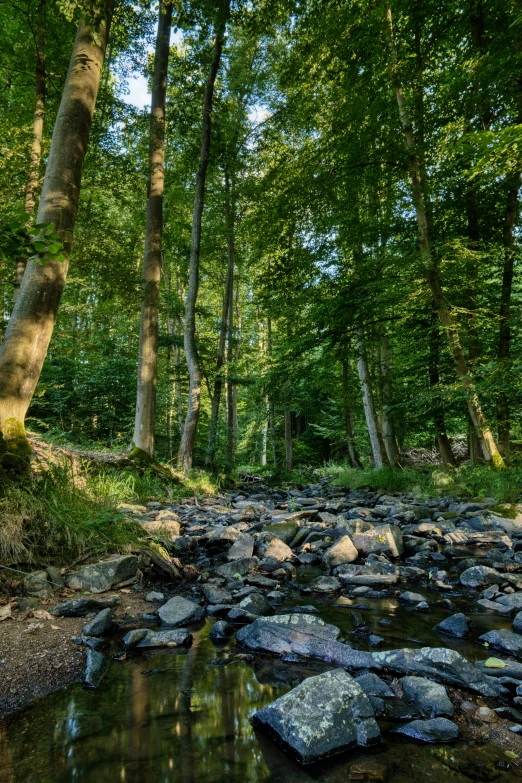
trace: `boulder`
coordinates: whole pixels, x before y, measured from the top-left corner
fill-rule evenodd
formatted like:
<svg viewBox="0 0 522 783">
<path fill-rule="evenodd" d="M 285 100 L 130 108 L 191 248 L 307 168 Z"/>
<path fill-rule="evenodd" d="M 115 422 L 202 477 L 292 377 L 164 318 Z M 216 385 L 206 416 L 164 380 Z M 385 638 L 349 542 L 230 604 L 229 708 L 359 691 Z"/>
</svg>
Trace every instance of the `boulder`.
<svg viewBox="0 0 522 783">
<path fill-rule="evenodd" d="M 255 546 L 256 555 L 263 558 L 271 557 L 276 559 L 279 563 L 293 559 L 293 553 L 290 547 L 279 538 L 272 533 L 267 532 L 263 532 L 257 538 Z"/>
<path fill-rule="evenodd" d="M 488 632 L 479 637 L 478 641 L 502 652 L 517 657 L 522 657 L 522 634 L 514 633 L 506 629 L 500 629 Z"/>
<path fill-rule="evenodd" d="M 498 583 L 502 580 L 502 575 L 494 569 L 482 565 L 474 566 L 463 571 L 460 576 L 460 582 L 465 586 L 471 588 L 477 588 L 491 584 Z"/>
<path fill-rule="evenodd" d="M 112 612 L 110 608 L 105 608 L 100 611 L 90 622 L 83 626 L 82 633 L 86 636 L 100 637 L 110 632 L 113 626 Z"/>
<path fill-rule="evenodd" d="M 209 638 L 214 642 L 222 642 L 226 640 L 230 637 L 233 632 L 233 627 L 229 623 L 224 620 L 220 620 L 214 623 L 209 633 Z"/>
<path fill-rule="evenodd" d="M 429 720 L 416 720 L 399 727 L 394 730 L 396 732 L 414 739 L 426 742 L 447 742 L 456 740 L 459 735 L 459 730 L 457 725 L 453 722 L 445 718 L 437 718 Z"/>
<path fill-rule="evenodd" d="M 288 614 L 255 620 L 253 624 L 238 631 L 236 638 L 239 643 L 251 650 L 269 652 L 281 655 L 292 654 L 298 654 L 308 657 L 321 658 L 322 646 L 333 641 L 341 640 L 341 632 L 336 626 L 327 624 L 315 615 L 303 614 Z"/>
<path fill-rule="evenodd" d="M 323 563 L 327 568 L 332 569 L 344 564 L 354 562 L 358 556 L 358 552 L 350 537 L 344 534 L 341 539 L 326 551 L 323 556 Z"/>
<path fill-rule="evenodd" d="M 259 561 L 257 557 L 248 557 L 246 558 L 242 558 L 226 564 L 219 566 L 214 570 L 216 574 L 230 580 L 234 579 L 237 573 L 241 577 L 245 575 L 250 571 L 258 567 Z"/>
<path fill-rule="evenodd" d="M 231 546 L 227 553 L 227 560 L 234 561 L 251 558 L 253 554 L 254 546 L 254 538 L 250 534 L 242 533 L 236 541 Z"/>
<path fill-rule="evenodd" d="M 434 627 L 434 630 L 457 638 L 463 638 L 469 634 L 470 619 L 464 613 L 456 613 L 446 618 Z"/>
<path fill-rule="evenodd" d="M 263 595 L 259 593 L 252 593 L 241 600 L 237 607 L 256 616 L 269 616 L 274 614 L 274 609 Z"/>
<path fill-rule="evenodd" d="M 178 538 L 180 534 L 180 526 L 179 521 L 172 519 L 157 519 L 153 520 L 148 520 L 140 521 L 140 525 L 147 535 L 166 539 L 172 542 Z"/>
<path fill-rule="evenodd" d="M 264 526 L 263 530 L 277 536 L 282 541 L 287 544 L 291 543 L 295 537 L 298 530 L 297 522 L 287 518 L 285 521 L 278 522 Z"/>
<path fill-rule="evenodd" d="M 67 580 L 67 586 L 76 590 L 89 590 L 93 593 L 100 593 L 108 590 L 120 583 L 134 578 L 138 569 L 138 558 L 134 555 L 121 555 L 112 557 L 94 564 L 87 565 L 68 575 Z"/>
<path fill-rule="evenodd" d="M 380 741 L 380 730 L 374 718 L 374 711 L 370 700 L 351 676 L 344 671 L 337 670 L 310 677 L 271 704 L 255 713 L 252 718 L 253 726 L 262 728 L 303 763 L 310 763 L 334 755 L 354 746 L 366 746 Z"/>
<path fill-rule="evenodd" d="M 212 604 L 228 604 L 232 603 L 232 596 L 230 592 L 215 585 L 203 585 L 202 591 L 207 601 Z"/>
<path fill-rule="evenodd" d="M 517 611 L 522 610 L 522 592 L 516 592 L 511 594 L 506 595 L 502 595 L 495 599 L 495 603 L 497 603 L 509 608 L 510 611 Z"/>
<path fill-rule="evenodd" d="M 84 676 L 84 686 L 91 688 L 97 688 L 105 674 L 107 662 L 103 654 L 92 649 L 88 649 L 86 656 L 86 664 Z"/>
<path fill-rule="evenodd" d="M 353 543 L 360 554 L 367 555 L 373 553 L 385 554 L 390 557 L 398 557 L 403 554 L 404 548 L 402 533 L 399 528 L 394 525 L 384 524 L 386 525 L 379 525 L 365 532 L 355 532 L 352 536 Z"/>
<path fill-rule="evenodd" d="M 324 593 L 333 593 L 339 591 L 341 588 L 341 583 L 338 579 L 334 577 L 323 576 L 319 577 L 310 584 L 310 589 L 315 592 Z"/>
<path fill-rule="evenodd" d="M 381 697 L 394 697 L 395 695 L 391 689 L 379 676 L 372 672 L 365 672 L 355 677 L 356 681 L 368 696 Z"/>
<path fill-rule="evenodd" d="M 503 604 L 492 601 L 485 598 L 477 601 L 477 606 L 481 607 L 481 609 L 492 612 L 498 615 L 507 617 L 511 615 L 513 610 L 510 606 L 504 606 Z"/>
<path fill-rule="evenodd" d="M 163 625 L 173 628 L 196 622 L 204 617 L 205 611 L 202 607 L 192 601 L 186 599 L 181 596 L 175 596 L 158 609 L 158 613 Z"/>
<path fill-rule="evenodd" d="M 232 544 L 232 545 L 239 539 L 241 534 L 236 528 L 230 527 L 217 527 L 206 535 L 204 537 L 208 546 L 213 550 L 222 551 L 226 549 Z"/>
<path fill-rule="evenodd" d="M 106 599 L 100 599 L 84 598 L 72 599 L 56 606 L 49 611 L 56 617 L 83 617 L 93 612 L 98 612 L 104 608 L 111 607 L 120 603 L 119 595 Z"/>
<path fill-rule="evenodd" d="M 403 689 L 404 699 L 407 703 L 415 705 L 423 716 L 433 718 L 440 716 L 452 717 L 454 713 L 454 708 L 447 694 L 446 688 L 441 684 L 433 682 L 427 678 L 414 676 L 405 676 L 400 681 Z"/>
<path fill-rule="evenodd" d="M 165 647 L 175 647 L 183 645 L 190 641 L 192 637 L 186 629 L 182 628 L 177 629 L 161 631 L 156 632 L 152 630 L 148 630 L 141 640 L 136 645 L 136 649 L 143 649 Z"/>
<path fill-rule="evenodd" d="M 519 611 L 513 620 L 513 624 L 512 625 L 513 631 L 517 633 L 522 634 L 522 611 Z"/>
<path fill-rule="evenodd" d="M 45 599 L 53 596 L 53 587 L 49 580 L 47 571 L 43 570 L 44 571 L 36 571 L 28 574 L 24 577 L 23 586 L 26 593 L 35 597 Z"/>
</svg>

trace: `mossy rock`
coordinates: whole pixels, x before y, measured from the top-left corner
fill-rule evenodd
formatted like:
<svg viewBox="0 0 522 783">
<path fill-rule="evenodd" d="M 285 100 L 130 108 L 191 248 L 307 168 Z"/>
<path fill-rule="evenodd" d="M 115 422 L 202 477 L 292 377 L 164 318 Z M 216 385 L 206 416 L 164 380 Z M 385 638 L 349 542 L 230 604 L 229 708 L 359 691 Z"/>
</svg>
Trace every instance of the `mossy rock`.
<svg viewBox="0 0 522 783">
<path fill-rule="evenodd" d="M 516 504 L 506 505 L 499 504 L 499 505 L 494 506 L 489 509 L 492 513 L 496 514 L 506 519 L 516 519 L 520 513 Z"/>
<path fill-rule="evenodd" d="M 270 532 L 285 543 L 288 544 L 293 541 L 296 535 L 298 527 L 296 522 L 289 522 L 283 521 L 264 526 L 263 530 L 266 532 Z"/>
</svg>

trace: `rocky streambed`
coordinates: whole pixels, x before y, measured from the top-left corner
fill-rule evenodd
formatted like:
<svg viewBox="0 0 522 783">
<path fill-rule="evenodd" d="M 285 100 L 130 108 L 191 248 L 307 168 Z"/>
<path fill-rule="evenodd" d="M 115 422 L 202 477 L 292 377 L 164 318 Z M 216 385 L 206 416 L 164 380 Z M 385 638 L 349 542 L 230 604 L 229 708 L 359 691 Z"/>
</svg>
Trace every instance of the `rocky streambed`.
<svg viewBox="0 0 522 783">
<path fill-rule="evenodd" d="M 39 623 L 76 622 L 70 648 L 84 653 L 83 683 L 69 686 L 4 719 L 0 729 L 0 780 L 52 780 L 293 781 L 384 780 L 397 783 L 427 775 L 433 780 L 518 780 L 522 772 L 522 521 L 487 500 L 420 499 L 361 491 L 348 493 L 324 483 L 279 492 L 262 488 L 173 505 L 126 506 L 124 511 L 139 520 L 145 532 L 173 556 L 170 579 L 152 552 L 119 556 L 56 574 L 48 569 L 25 579 L 25 588 L 48 616 Z"/>
</svg>

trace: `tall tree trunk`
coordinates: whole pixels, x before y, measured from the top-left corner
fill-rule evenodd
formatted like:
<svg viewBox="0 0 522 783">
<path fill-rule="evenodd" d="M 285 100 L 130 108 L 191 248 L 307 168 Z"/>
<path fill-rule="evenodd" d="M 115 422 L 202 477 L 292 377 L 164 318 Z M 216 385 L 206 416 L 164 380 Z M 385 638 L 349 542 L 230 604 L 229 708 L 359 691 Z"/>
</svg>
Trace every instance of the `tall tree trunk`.
<svg viewBox="0 0 522 783">
<path fill-rule="evenodd" d="M 36 202 L 36 196 L 39 184 L 40 174 L 41 153 L 45 112 L 46 88 L 45 43 L 46 36 L 45 13 L 46 0 L 40 0 L 37 13 L 37 26 L 35 40 L 36 49 L 35 56 L 35 100 L 33 118 L 33 128 L 28 175 L 25 192 L 24 211 L 30 218 L 34 213 Z M 16 302 L 27 263 L 27 257 L 18 257 L 16 261 L 16 276 L 13 294 L 13 304 Z"/>
<path fill-rule="evenodd" d="M 355 447 L 354 437 L 353 418 L 349 399 L 350 381 L 350 369 L 347 359 L 343 359 L 342 366 L 343 407 L 344 417 L 345 429 L 350 465 L 355 468 L 362 469 L 362 464 Z"/>
<path fill-rule="evenodd" d="M 447 467 L 455 467 L 457 463 L 453 454 L 450 441 L 446 432 L 444 410 L 440 401 L 439 394 L 440 383 L 439 364 L 439 355 L 440 337 L 437 322 L 437 314 L 432 310 L 432 314 L 431 323 L 426 321 L 426 326 L 429 336 L 429 377 L 432 394 L 432 415 L 436 440 L 443 464 Z"/>
<path fill-rule="evenodd" d="M 383 456 L 378 433 L 377 418 L 371 383 L 371 379 L 369 369 L 363 328 L 356 328 L 356 345 L 358 361 L 358 371 L 366 423 L 374 462 L 374 467 L 377 469 L 383 467 Z"/>
<path fill-rule="evenodd" d="M 389 461 L 391 465 L 400 466 L 400 456 L 398 447 L 396 442 L 393 419 L 390 409 L 393 401 L 390 371 L 390 357 L 388 336 L 384 334 L 381 345 L 380 358 L 382 385 L 382 430 L 385 449 Z"/>
<path fill-rule="evenodd" d="M 188 288 L 185 306 L 185 322 L 184 345 L 189 377 L 189 395 L 187 412 L 179 450 L 178 461 L 179 467 L 184 473 L 191 469 L 193 462 L 193 451 L 200 412 L 202 375 L 199 357 L 196 345 L 196 327 L 195 310 L 199 286 L 199 271 L 202 218 L 204 203 L 206 176 L 209 159 L 211 131 L 211 120 L 214 86 L 221 58 L 224 36 L 230 1 L 225 0 L 223 17 L 219 24 L 214 42 L 214 55 L 206 85 L 204 98 L 199 169 L 197 173 L 194 202 L 191 239 Z"/>
<path fill-rule="evenodd" d="M 270 412 L 269 411 L 269 400 L 266 396 L 265 402 L 265 406 L 266 416 L 263 425 L 261 435 L 262 435 L 261 444 L 261 448 L 260 463 L 264 468 L 267 464 L 267 456 L 268 434 Z"/>
<path fill-rule="evenodd" d="M 431 252 L 427 215 L 424 203 L 418 155 L 416 151 L 414 131 L 407 110 L 398 68 L 398 61 L 393 32 L 391 9 L 387 6 L 386 15 L 388 41 L 391 57 L 391 76 L 403 129 L 405 146 L 409 156 L 411 191 L 416 215 L 420 256 L 425 268 L 427 280 L 440 319 L 445 329 L 459 380 L 465 390 L 470 417 L 479 436 L 484 459 L 499 468 L 506 466 L 500 453 L 480 403 L 475 383 L 469 372 L 456 324 L 452 316 L 441 286 L 439 271 Z"/>
<path fill-rule="evenodd" d="M 53 134 L 37 216 L 37 224 L 53 225 L 63 241 L 65 260 L 40 264 L 38 260 L 29 260 L 18 296 L 0 350 L 0 428 L 5 439 L 15 447 L 21 443 L 26 448 L 24 421 L 45 360 L 67 274 L 71 247 L 78 206 L 83 164 L 102 71 L 112 11 L 112 3 L 105 5 L 105 12 L 96 30 L 80 21 Z"/>
<path fill-rule="evenodd" d="M 160 285 L 162 261 L 163 213 L 163 200 L 165 176 L 164 151 L 166 97 L 172 16 L 172 2 L 159 2 L 158 21 L 151 102 L 148 187 L 147 198 L 145 247 L 143 264 L 142 293 L 135 421 L 132 448 L 140 454 L 152 459 L 154 455 L 154 434 L 156 407 L 158 354 L 158 320 Z"/>
<path fill-rule="evenodd" d="M 231 295 L 229 305 L 228 327 L 227 344 L 227 430 L 226 461 L 226 472 L 229 473 L 232 471 L 234 456 L 234 427 L 235 419 L 234 396 L 231 371 L 234 355 L 234 306 L 233 297 Z"/>
<path fill-rule="evenodd" d="M 287 404 L 284 408 L 284 424 L 285 446 L 285 462 L 286 470 L 290 471 L 293 470 L 293 455 L 292 432 L 292 419 L 290 406 Z M 290 386 L 287 380 L 286 386 Z"/>
<path fill-rule="evenodd" d="M 212 399 L 208 447 L 206 461 L 207 468 L 214 468 L 216 450 L 220 403 L 223 384 L 221 372 L 225 357 L 228 317 L 230 310 L 230 303 L 233 295 L 234 275 L 234 209 L 231 200 L 231 189 L 229 175 L 225 171 L 225 215 L 227 230 L 227 269 L 217 357 L 216 363 L 214 387 Z"/>
</svg>

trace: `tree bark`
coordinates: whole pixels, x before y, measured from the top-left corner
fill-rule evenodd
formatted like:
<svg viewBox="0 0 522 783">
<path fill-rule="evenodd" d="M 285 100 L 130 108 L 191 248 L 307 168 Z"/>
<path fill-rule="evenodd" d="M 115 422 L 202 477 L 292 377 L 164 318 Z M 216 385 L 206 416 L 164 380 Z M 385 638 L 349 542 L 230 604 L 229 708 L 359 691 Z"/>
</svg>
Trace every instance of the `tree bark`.
<svg viewBox="0 0 522 783">
<path fill-rule="evenodd" d="M 181 471 L 186 472 L 192 468 L 194 443 L 200 414 L 202 373 L 195 339 L 196 327 L 195 310 L 199 286 L 199 270 L 202 224 L 202 216 L 204 204 L 206 176 L 210 150 L 212 106 L 215 82 L 221 58 L 225 30 L 230 0 L 225 0 L 223 17 L 219 24 L 214 42 L 214 55 L 207 81 L 204 95 L 200 160 L 196 180 L 193 214 L 189 269 L 189 279 L 185 307 L 185 322 L 184 345 L 189 378 L 189 388 L 188 407 L 179 450 L 178 464 Z"/>
<path fill-rule="evenodd" d="M 228 172 L 225 172 L 225 216 L 227 231 L 227 269 L 218 350 L 215 372 L 214 388 L 212 398 L 208 448 L 206 460 L 206 466 L 212 470 L 215 465 L 215 457 L 217 446 L 217 436 L 220 404 L 223 384 L 223 380 L 221 372 L 225 357 L 228 318 L 230 310 L 230 305 L 233 294 L 234 276 L 234 210 L 231 198 L 231 187 Z"/>
<path fill-rule="evenodd" d="M 234 306 L 233 297 L 231 295 L 229 305 L 228 327 L 227 344 L 227 382 L 226 386 L 227 392 L 227 433 L 226 456 L 226 468 L 227 474 L 231 472 L 233 466 L 234 450 L 234 426 L 235 420 L 234 397 L 231 371 L 234 355 Z"/>
<path fill-rule="evenodd" d="M 146 229 L 142 283 L 142 292 L 135 420 L 132 447 L 152 459 L 154 455 L 154 433 L 156 409 L 158 353 L 158 319 L 160 284 L 162 263 L 163 215 L 163 201 L 165 177 L 165 123 L 166 97 L 172 16 L 172 2 L 160 2 L 159 7 L 151 101 L 148 184 L 146 218 Z"/>
<path fill-rule="evenodd" d="M 404 142 L 409 158 L 411 191 L 416 215 L 420 256 L 426 272 L 427 281 L 440 319 L 445 329 L 459 380 L 466 393 L 469 414 L 479 436 L 484 459 L 499 468 L 505 467 L 504 461 L 499 451 L 493 435 L 481 406 L 474 381 L 469 372 L 456 324 L 451 313 L 441 285 L 439 271 L 431 251 L 426 209 L 425 210 L 418 156 L 416 151 L 414 131 L 407 110 L 398 68 L 398 61 L 394 38 L 391 11 L 388 5 L 386 12 L 387 34 L 391 58 L 391 75 L 404 136 Z"/>
<path fill-rule="evenodd" d="M 353 421 L 353 417 L 349 400 L 349 394 L 350 384 L 349 380 L 350 370 L 347 358 L 342 361 L 342 370 L 343 406 L 345 429 L 350 465 L 355 468 L 362 469 L 362 464 L 355 447 Z"/>
<path fill-rule="evenodd" d="M 358 371 L 366 423 L 374 462 L 374 466 L 377 470 L 383 466 L 383 457 L 379 437 L 377 423 L 377 418 L 369 370 L 365 342 L 364 331 L 362 327 L 356 329 L 356 344 L 358 359 Z"/>
<path fill-rule="evenodd" d="M 53 134 L 37 216 L 37 224 L 53 224 L 64 246 L 64 260 L 40 264 L 37 260 L 29 260 L 0 351 L 0 428 L 6 440 L 14 444 L 25 440 L 25 416 L 36 387 L 47 352 L 67 274 L 72 240 L 79 200 L 83 164 L 102 71 L 112 11 L 112 3 L 108 3 L 96 31 L 80 20 Z"/>
<path fill-rule="evenodd" d="M 287 471 L 293 471 L 293 457 L 292 434 L 292 423 L 291 410 L 289 405 L 285 405 L 284 410 L 284 423 L 285 445 L 285 465 Z M 289 386 L 289 381 L 284 385 Z"/>
<path fill-rule="evenodd" d="M 439 353 L 440 337 L 436 322 L 437 318 L 437 314 L 432 311 L 432 316 L 431 323 L 426 323 L 429 335 L 429 377 L 432 394 L 432 416 L 435 429 L 435 436 L 443 464 L 447 467 L 455 467 L 457 463 L 453 454 L 450 441 L 446 432 L 444 410 L 439 398 L 440 379 L 439 368 Z"/>
<path fill-rule="evenodd" d="M 389 461 L 391 465 L 400 466 L 400 453 L 396 442 L 393 419 L 390 409 L 393 401 L 391 380 L 390 373 L 390 357 L 388 336 L 384 334 L 381 345 L 380 358 L 382 385 L 382 431 L 385 450 Z"/>
<path fill-rule="evenodd" d="M 264 468 L 267 464 L 267 449 L 268 439 L 269 417 L 270 416 L 269 409 L 269 401 L 268 396 L 265 400 L 266 417 L 263 425 L 261 435 L 262 435 L 261 444 L 261 448 L 260 463 Z"/>
<path fill-rule="evenodd" d="M 24 204 L 24 212 L 31 217 L 34 213 L 36 202 L 36 194 L 39 187 L 41 155 L 45 110 L 46 90 L 45 43 L 46 36 L 45 13 L 46 0 L 40 0 L 37 13 L 35 74 L 35 101 L 33 117 L 33 130 L 28 175 L 26 186 Z M 16 261 L 16 276 L 13 294 L 13 304 L 16 302 L 27 263 L 27 257 L 19 257 Z"/>
</svg>

